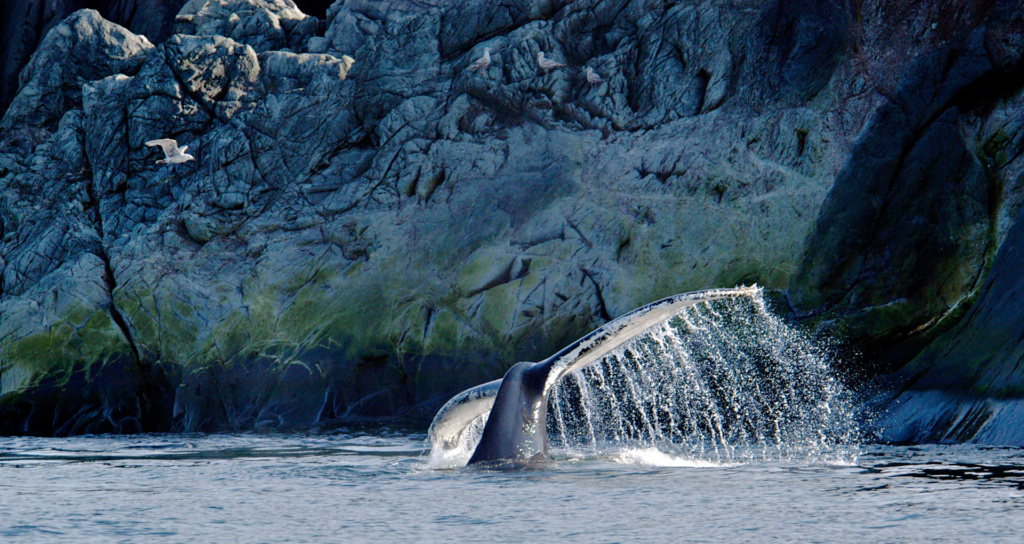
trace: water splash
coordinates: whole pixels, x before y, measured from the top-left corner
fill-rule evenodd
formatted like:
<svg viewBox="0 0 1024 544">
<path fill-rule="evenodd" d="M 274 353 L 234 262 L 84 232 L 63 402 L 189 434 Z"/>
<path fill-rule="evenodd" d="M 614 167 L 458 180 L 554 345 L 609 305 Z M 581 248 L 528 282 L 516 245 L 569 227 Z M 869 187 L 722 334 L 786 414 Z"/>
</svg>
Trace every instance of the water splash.
<svg viewBox="0 0 1024 544">
<path fill-rule="evenodd" d="M 632 341 L 590 368 L 567 375 L 549 398 L 549 432 L 552 446 L 570 457 L 620 455 L 624 452 L 658 450 L 671 459 L 701 460 L 716 463 L 781 460 L 816 463 L 847 463 L 855 456 L 857 432 L 850 396 L 831 371 L 826 350 L 770 313 L 760 292 L 752 296 L 698 304 Z"/>
<path fill-rule="evenodd" d="M 735 466 L 735 463 L 724 463 L 673 455 L 667 453 L 655 448 L 626 448 L 610 456 L 612 461 L 623 464 L 658 467 L 712 468 L 719 468 Z"/>
<path fill-rule="evenodd" d="M 453 448 L 437 447 L 431 447 L 427 466 L 432 469 L 448 469 L 466 466 L 482 436 L 489 413 L 485 413 L 469 423 L 459 436 L 456 444 Z"/>
</svg>

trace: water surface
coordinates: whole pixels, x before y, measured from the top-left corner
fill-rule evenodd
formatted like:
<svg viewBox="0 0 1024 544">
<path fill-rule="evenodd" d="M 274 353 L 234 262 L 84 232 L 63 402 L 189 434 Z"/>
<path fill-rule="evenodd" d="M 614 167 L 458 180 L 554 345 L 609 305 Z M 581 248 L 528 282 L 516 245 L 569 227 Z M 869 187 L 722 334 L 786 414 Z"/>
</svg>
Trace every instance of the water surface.
<svg viewBox="0 0 1024 544">
<path fill-rule="evenodd" d="M 576 541 L 601 542 L 759 541 L 1020 542 L 1024 537 L 1024 449 L 965 446 L 861 446 L 844 458 L 716 461 L 647 448 L 623 448 L 585 454 L 554 451 L 550 462 L 515 471 L 436 467 L 421 433 L 342 433 L 331 434 L 147 435 L 131 437 L 5 438 L 0 444 L 0 541 L 9 542 L 274 542 Z"/>
</svg>

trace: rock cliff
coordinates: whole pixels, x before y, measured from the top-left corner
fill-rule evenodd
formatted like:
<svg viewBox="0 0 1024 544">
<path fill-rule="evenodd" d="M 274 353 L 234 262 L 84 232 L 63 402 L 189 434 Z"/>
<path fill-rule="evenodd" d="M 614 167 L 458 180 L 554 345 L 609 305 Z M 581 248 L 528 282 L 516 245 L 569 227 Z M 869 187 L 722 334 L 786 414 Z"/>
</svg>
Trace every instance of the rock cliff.
<svg viewBox="0 0 1024 544">
<path fill-rule="evenodd" d="M 77 11 L 49 30 L 35 48 L 0 127 L 0 432 L 50 434 L 285 427 L 433 412 L 453 391 L 497 377 L 515 360 L 536 360 L 614 316 L 663 296 L 700 288 L 758 282 L 772 291 L 781 311 L 862 351 L 859 367 L 866 376 L 896 372 L 892 395 L 947 395 L 956 407 L 965 394 L 947 383 L 985 367 L 987 379 L 1020 384 L 1012 326 L 988 355 L 957 345 L 992 331 L 994 315 L 1024 323 L 1009 299 L 1023 281 L 1013 274 L 1021 194 L 1023 9 L 1013 1 L 949 2 L 698 0 L 678 3 L 649 0 L 336 2 L 318 19 L 287 0 L 191 0 L 176 12 L 168 38 L 152 41 L 89 10 Z M 197 159 L 180 165 L 156 165 L 159 155 L 143 142 L 173 137 Z M 1018 406 L 1021 388 L 971 389 L 980 401 Z M 885 428 L 897 439 L 923 437 L 904 428 L 917 420 L 893 413 Z M 545 72 L 535 62 L 538 52 L 568 66 Z M 466 70 L 490 46 L 492 62 L 483 72 Z M 1002 425 L 990 409 L 975 430 Z M 952 417 L 925 424 L 932 438 Z M 587 84 L 585 66 L 601 74 L 601 84 Z M 962 440 L 1006 435 L 956 434 Z"/>
</svg>

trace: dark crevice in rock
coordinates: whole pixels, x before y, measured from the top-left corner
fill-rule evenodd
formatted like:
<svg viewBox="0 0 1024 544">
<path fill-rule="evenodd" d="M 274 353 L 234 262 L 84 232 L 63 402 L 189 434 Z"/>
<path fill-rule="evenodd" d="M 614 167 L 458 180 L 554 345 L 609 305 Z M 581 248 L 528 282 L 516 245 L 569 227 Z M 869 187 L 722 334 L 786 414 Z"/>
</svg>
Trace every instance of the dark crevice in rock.
<svg viewBox="0 0 1024 544">
<path fill-rule="evenodd" d="M 99 200 L 96 194 L 93 179 L 93 169 L 87 152 L 84 157 L 86 164 L 86 175 L 85 188 L 87 199 L 83 204 L 83 208 L 90 217 L 98 236 L 98 240 L 92 252 L 100 259 L 104 266 L 103 279 L 108 298 L 106 310 L 111 319 L 121 332 L 131 351 L 136 365 L 148 370 L 151 365 L 142 358 L 126 320 L 115 303 L 114 294 L 117 287 L 116 279 L 105 243 L 105 230 L 103 222 L 103 216 Z"/>
<path fill-rule="evenodd" d="M 294 0 L 299 9 L 304 13 L 315 17 L 321 20 L 325 19 L 328 8 L 336 1 L 334 0 Z"/>
<path fill-rule="evenodd" d="M 531 259 L 525 258 L 513 259 L 495 275 L 491 278 L 485 281 L 481 286 L 466 293 L 466 298 L 472 297 L 481 293 L 522 278 L 528 275 L 531 262 Z"/>
<path fill-rule="evenodd" d="M 806 130 L 797 130 L 796 134 L 797 136 L 797 157 L 802 157 L 804 154 L 806 148 L 806 144 L 808 133 Z"/>
<path fill-rule="evenodd" d="M 114 301 L 114 294 L 117 287 L 114 271 L 111 266 L 109 257 L 105 251 L 101 251 L 97 255 L 104 264 L 104 278 L 105 286 L 110 297 L 108 311 L 112 320 L 119 329 L 127 342 L 137 365 L 144 368 L 150 366 L 148 361 L 144 361 L 135 342 L 132 334 L 127 322 Z"/>
<path fill-rule="evenodd" d="M 427 306 L 428 307 L 424 307 L 424 324 L 422 341 L 425 346 L 427 342 L 433 327 L 434 322 L 439 311 L 438 309 Z"/>
<path fill-rule="evenodd" d="M 593 248 L 593 244 L 591 242 L 578 227 L 575 223 L 567 218 L 566 223 L 579 237 L 582 242 L 589 248 Z"/>
<path fill-rule="evenodd" d="M 973 110 L 980 114 L 985 114 L 999 102 L 1013 97 L 1024 91 L 1024 59 L 1019 59 L 1018 64 L 1004 69 L 995 69 L 988 72 L 961 90 L 950 100 L 950 104 L 957 106 L 964 110 Z"/>
<path fill-rule="evenodd" d="M 623 252 L 627 250 L 631 244 L 632 240 L 628 236 L 625 239 L 621 241 L 616 249 L 615 256 L 615 261 L 621 261 Z"/>
<path fill-rule="evenodd" d="M 598 303 L 598 315 L 605 321 L 611 321 L 612 318 L 609 313 L 607 307 L 600 285 L 590 270 L 584 268 L 581 270 L 585 278 L 590 281 L 594 289 L 596 299 Z"/>
<path fill-rule="evenodd" d="M 709 83 L 712 75 L 705 69 L 701 69 L 697 75 L 697 90 L 694 92 L 698 100 L 694 109 L 694 115 L 698 115 L 703 112 L 706 102 Z"/>
<path fill-rule="evenodd" d="M 446 180 L 446 170 L 442 168 L 437 175 L 437 177 L 431 188 L 423 195 L 424 203 L 430 203 L 431 199 L 438 189 L 443 185 Z"/>
</svg>

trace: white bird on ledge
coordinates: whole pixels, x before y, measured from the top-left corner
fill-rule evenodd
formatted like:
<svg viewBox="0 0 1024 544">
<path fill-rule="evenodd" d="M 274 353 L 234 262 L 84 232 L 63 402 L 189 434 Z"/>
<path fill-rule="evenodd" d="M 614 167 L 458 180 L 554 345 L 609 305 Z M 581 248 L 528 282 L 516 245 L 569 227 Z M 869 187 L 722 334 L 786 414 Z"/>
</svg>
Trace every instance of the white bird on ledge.
<svg viewBox="0 0 1024 544">
<path fill-rule="evenodd" d="M 546 73 L 550 70 L 555 68 L 567 66 L 565 64 L 554 61 L 546 58 L 543 52 L 538 52 L 537 57 L 537 63 Z"/>
<path fill-rule="evenodd" d="M 483 56 L 475 61 L 467 67 L 467 70 L 473 71 L 474 70 L 480 70 L 481 73 L 485 73 L 491 62 L 490 52 L 492 48 L 488 47 L 484 48 Z"/>
</svg>

